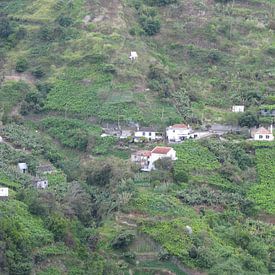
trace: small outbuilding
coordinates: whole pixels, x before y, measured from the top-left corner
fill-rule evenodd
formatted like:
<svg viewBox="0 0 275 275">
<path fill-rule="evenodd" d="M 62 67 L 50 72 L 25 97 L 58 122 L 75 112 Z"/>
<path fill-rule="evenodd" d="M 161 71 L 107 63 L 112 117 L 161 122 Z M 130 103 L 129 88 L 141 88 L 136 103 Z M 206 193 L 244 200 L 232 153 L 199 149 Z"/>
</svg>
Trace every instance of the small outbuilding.
<svg viewBox="0 0 275 275">
<path fill-rule="evenodd" d="M 6 198 L 9 196 L 9 188 L 7 188 L 1 187 L 0 190 L 0 197 L 1 199 Z"/>
<path fill-rule="evenodd" d="M 232 112 L 239 113 L 240 112 L 244 112 L 244 108 L 246 108 L 242 105 L 235 105 L 233 106 L 232 107 Z"/>
<path fill-rule="evenodd" d="M 48 186 L 48 180 L 44 180 L 39 179 L 35 180 L 34 185 L 37 189 L 46 189 Z"/>
<path fill-rule="evenodd" d="M 26 163 L 18 163 L 18 168 L 20 171 L 20 172 L 24 174 L 25 173 L 27 173 L 28 167 Z"/>
<path fill-rule="evenodd" d="M 131 51 L 129 58 L 132 62 L 133 61 L 137 59 L 138 57 L 137 52 L 133 51 Z"/>
</svg>

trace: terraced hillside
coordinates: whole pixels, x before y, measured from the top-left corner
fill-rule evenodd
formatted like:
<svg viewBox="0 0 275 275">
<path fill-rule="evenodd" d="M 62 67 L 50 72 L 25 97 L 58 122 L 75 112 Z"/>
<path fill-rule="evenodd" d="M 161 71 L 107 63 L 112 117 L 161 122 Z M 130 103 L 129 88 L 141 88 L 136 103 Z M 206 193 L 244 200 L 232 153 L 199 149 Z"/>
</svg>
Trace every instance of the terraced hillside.
<svg viewBox="0 0 275 275">
<path fill-rule="evenodd" d="M 7 41 L 2 41 L 4 48 L 2 52 L 2 72 L 4 80 L 10 81 L 17 70 L 23 82 L 27 82 L 33 90 L 41 96 L 40 104 L 45 111 L 54 111 L 112 121 L 122 120 L 137 121 L 147 124 L 166 124 L 171 121 L 179 121 L 183 118 L 194 122 L 221 121 L 236 121 L 236 116 L 229 113 L 233 104 L 244 105 L 252 110 L 258 103 L 263 103 L 266 96 L 271 95 L 274 88 L 274 46 L 272 42 L 273 27 L 274 23 L 272 18 L 273 6 L 270 1 L 229 1 L 225 4 L 220 1 L 133 1 L 127 0 L 105 1 L 86 1 L 82 0 L 68 1 L 18 0 L 14 1 L 1 1 L 3 23 L 7 24 Z M 131 50 L 137 51 L 139 57 L 134 63 L 128 59 Z"/>
<path fill-rule="evenodd" d="M 272 113 L 275 102 L 274 92 L 275 88 L 274 0 L 12 0 L 0 0 L 0 275 L 112 275 L 167 274 L 171 275 L 270 274 L 275 273 L 274 226 L 274 142 L 249 141 L 248 132 L 226 133 L 221 137 L 212 132 L 201 139 L 185 141 L 179 144 L 167 144 L 166 140 L 135 143 L 131 138 L 122 139 L 110 133 L 136 126 L 147 126 L 161 132 L 169 125 L 177 123 L 188 123 L 195 129 L 208 129 L 213 123 L 221 123 L 232 129 L 237 125 L 250 127 L 257 125 L 269 126 L 274 120 Z M 151 150 L 156 146 L 173 146 L 178 160 L 162 159 L 155 163 L 156 170 L 141 173 L 138 165 L 130 162 L 131 153 L 141 150 Z M 232 105 L 245 105 L 245 114 L 231 112 Z M 18 168 L 18 163 L 26 163 L 28 170 L 22 174 Z M 130 61 L 129 56 L 132 50 L 139 54 L 136 60 Z M 40 181 L 47 182 L 48 186 L 38 189 Z M 8 188 L 9 196 L 3 196 L 3 188 Z"/>
</svg>

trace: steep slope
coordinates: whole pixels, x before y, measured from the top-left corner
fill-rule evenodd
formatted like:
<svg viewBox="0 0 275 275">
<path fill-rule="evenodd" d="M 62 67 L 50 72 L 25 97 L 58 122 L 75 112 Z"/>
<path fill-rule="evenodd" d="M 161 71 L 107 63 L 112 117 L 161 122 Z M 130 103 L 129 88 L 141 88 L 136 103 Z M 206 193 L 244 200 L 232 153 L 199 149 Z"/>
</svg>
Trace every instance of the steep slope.
<svg viewBox="0 0 275 275">
<path fill-rule="evenodd" d="M 243 104 L 252 110 L 255 105 L 264 101 L 265 97 L 271 94 L 274 89 L 274 61 L 272 39 L 273 35 L 272 4 L 267 1 L 236 1 L 223 4 L 218 1 L 171 1 L 171 4 L 161 5 L 161 1 L 86 1 L 81 0 L 68 2 L 36 0 L 38 1 L 24 1 L 2 2 L 3 11 L 6 15 L 2 18 L 10 24 L 13 35 L 9 37 L 8 50 L 4 51 L 6 64 L 3 73 L 9 75 L 16 67 L 25 74 L 30 72 L 37 77 L 37 83 L 47 83 L 50 87 L 43 109 L 95 117 L 101 120 L 117 121 L 118 119 L 138 121 L 147 124 L 166 124 L 170 121 L 179 121 L 183 118 L 195 122 L 217 121 L 221 120 L 234 121 L 235 117 L 229 113 L 233 104 Z M 135 62 L 131 62 L 128 58 L 131 50 L 137 51 L 139 56 Z M 21 61 L 23 68 L 19 68 Z"/>
</svg>

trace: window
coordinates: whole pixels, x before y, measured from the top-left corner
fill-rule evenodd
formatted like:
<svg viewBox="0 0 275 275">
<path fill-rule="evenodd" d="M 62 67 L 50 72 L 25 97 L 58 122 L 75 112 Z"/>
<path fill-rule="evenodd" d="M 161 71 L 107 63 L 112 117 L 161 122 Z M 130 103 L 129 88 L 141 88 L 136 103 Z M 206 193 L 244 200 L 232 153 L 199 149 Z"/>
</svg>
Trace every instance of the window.
<svg viewBox="0 0 275 275">
<path fill-rule="evenodd" d="M 269 135 L 266 135 L 266 139 L 269 139 Z"/>
<path fill-rule="evenodd" d="M 175 130 L 173 130 L 173 133 L 175 133 Z"/>
<path fill-rule="evenodd" d="M 153 133 L 149 132 L 149 136 L 151 136 L 151 134 Z"/>
<path fill-rule="evenodd" d="M 145 136 L 145 132 L 144 131 L 142 135 Z"/>
<path fill-rule="evenodd" d="M 262 139 L 264 137 L 261 135 L 259 135 L 259 139 Z"/>
</svg>

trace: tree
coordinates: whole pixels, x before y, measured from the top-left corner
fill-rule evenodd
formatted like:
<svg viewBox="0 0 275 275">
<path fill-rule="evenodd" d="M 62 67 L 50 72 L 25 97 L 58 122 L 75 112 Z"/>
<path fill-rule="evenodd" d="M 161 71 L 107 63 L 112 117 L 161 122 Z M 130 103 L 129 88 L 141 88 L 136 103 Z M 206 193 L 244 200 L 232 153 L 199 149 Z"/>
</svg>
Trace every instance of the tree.
<svg viewBox="0 0 275 275">
<path fill-rule="evenodd" d="M 154 164 L 157 169 L 162 170 L 171 171 L 173 167 L 173 162 L 170 157 L 167 157 L 160 159 L 155 162 Z"/>
<path fill-rule="evenodd" d="M 243 114 L 242 114 L 239 119 L 239 125 L 242 127 L 247 127 L 251 128 L 252 127 L 257 126 L 259 125 L 259 121 L 257 116 L 253 113 L 251 112 L 247 112 Z"/>
</svg>

